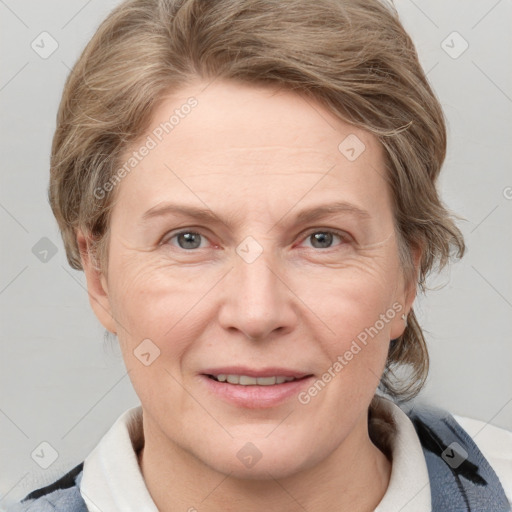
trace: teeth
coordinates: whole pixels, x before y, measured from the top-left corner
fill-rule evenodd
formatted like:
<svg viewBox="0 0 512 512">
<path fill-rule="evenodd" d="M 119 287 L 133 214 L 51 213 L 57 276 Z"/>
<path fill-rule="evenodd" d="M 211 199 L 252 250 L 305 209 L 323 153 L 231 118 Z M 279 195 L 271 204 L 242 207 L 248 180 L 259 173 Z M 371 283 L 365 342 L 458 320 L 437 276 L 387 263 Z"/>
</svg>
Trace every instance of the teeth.
<svg viewBox="0 0 512 512">
<path fill-rule="evenodd" d="M 212 376 L 218 381 L 221 382 L 227 382 L 231 384 L 236 384 L 245 386 L 252 385 L 268 386 L 277 384 L 281 384 L 285 382 L 290 382 L 296 379 L 293 377 L 276 376 L 266 377 L 254 377 L 243 375 L 232 375 L 220 374 L 216 376 Z"/>
<path fill-rule="evenodd" d="M 262 383 L 257 381 L 261 380 L 253 377 L 241 375 L 235 380 L 238 380 L 234 382 L 235 384 L 246 385 L 253 385 L 260 384 Z M 275 378 L 273 380 L 275 384 Z"/>
<path fill-rule="evenodd" d="M 273 377 L 260 377 L 256 379 L 258 385 L 262 385 L 264 386 L 268 385 L 272 385 L 276 384 L 276 377 L 272 376 Z M 241 382 L 239 383 L 242 383 L 242 376 L 240 380 Z"/>
</svg>

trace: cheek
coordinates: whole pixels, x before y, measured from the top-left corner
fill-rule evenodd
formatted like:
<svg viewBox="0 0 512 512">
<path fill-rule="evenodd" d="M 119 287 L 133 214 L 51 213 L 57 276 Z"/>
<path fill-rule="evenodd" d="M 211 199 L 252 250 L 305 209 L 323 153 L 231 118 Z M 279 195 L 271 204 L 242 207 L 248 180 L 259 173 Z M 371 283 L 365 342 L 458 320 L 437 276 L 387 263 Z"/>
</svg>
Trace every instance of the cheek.
<svg viewBox="0 0 512 512">
<path fill-rule="evenodd" d="M 345 262 L 343 268 L 321 268 L 311 272 L 302 272 L 297 276 L 294 291 L 302 300 L 318 317 L 323 322 L 335 345 L 344 344 L 355 337 L 366 328 L 374 325 L 382 314 L 386 315 L 385 320 L 391 320 L 395 312 L 391 307 L 398 299 L 397 291 L 400 285 L 398 267 L 386 256 L 374 256 L 370 259 L 355 258 Z M 391 326 L 389 321 L 382 325 L 379 321 L 378 326 L 384 337 Z"/>
<path fill-rule="evenodd" d="M 317 321 L 319 332 L 328 328 L 330 334 L 317 337 L 316 342 L 321 345 L 324 364 L 313 385 L 298 397 L 300 403 L 318 412 L 328 410 L 332 420 L 330 425 L 337 425 L 330 434 L 335 438 L 339 435 L 338 428 L 342 431 L 349 431 L 352 427 L 352 421 L 361 414 L 375 392 L 384 369 L 388 353 L 392 322 L 400 315 L 401 304 L 395 301 L 392 291 L 393 281 L 382 278 L 380 273 L 365 270 L 344 277 L 340 276 L 325 283 L 324 293 L 315 295 L 318 300 L 314 303 L 314 294 L 309 295 L 310 304 L 315 304 L 315 311 L 322 320 L 322 327 Z M 324 425 L 318 428 L 331 428 Z"/>
<path fill-rule="evenodd" d="M 318 333 L 317 342 L 321 345 L 325 363 L 320 379 L 327 383 L 331 391 L 321 399 L 331 403 L 334 411 L 339 403 L 343 402 L 344 406 L 350 408 L 349 403 L 365 403 L 374 393 L 385 365 L 389 347 L 390 333 L 393 322 L 399 316 L 402 305 L 398 302 L 396 293 L 399 273 L 387 257 L 375 257 L 370 261 L 354 260 L 343 269 L 338 269 L 321 279 L 319 274 L 315 280 L 309 275 L 301 277 L 302 287 L 298 293 L 321 321 L 316 320 L 317 330 L 311 334 Z M 313 396 L 318 391 L 312 389 Z"/>
<path fill-rule="evenodd" d="M 177 278 L 177 274 L 151 260 L 147 255 L 131 254 L 122 260 L 118 258 L 118 265 L 110 276 L 112 309 L 118 325 L 118 337 L 125 365 L 134 388 L 142 403 L 148 405 L 162 403 L 162 397 L 173 397 L 173 405 L 182 411 L 185 406 L 182 402 L 182 389 L 179 383 L 183 380 L 182 363 L 186 353 L 200 334 L 191 311 L 194 305 L 195 289 L 201 281 Z"/>
<path fill-rule="evenodd" d="M 200 334 L 202 319 L 209 301 L 206 296 L 211 285 L 211 281 L 199 267 L 184 270 L 161 259 L 152 257 L 148 254 L 127 252 L 112 265 L 109 282 L 109 294 L 113 314 L 119 326 L 118 337 L 125 352 L 129 355 L 137 350 L 143 340 L 151 340 L 157 347 L 163 357 L 158 359 L 159 363 L 165 359 L 179 362 L 181 356 Z M 126 362 L 128 368 L 132 367 L 133 360 L 130 356 Z M 136 369 L 138 364 L 135 360 Z"/>
</svg>

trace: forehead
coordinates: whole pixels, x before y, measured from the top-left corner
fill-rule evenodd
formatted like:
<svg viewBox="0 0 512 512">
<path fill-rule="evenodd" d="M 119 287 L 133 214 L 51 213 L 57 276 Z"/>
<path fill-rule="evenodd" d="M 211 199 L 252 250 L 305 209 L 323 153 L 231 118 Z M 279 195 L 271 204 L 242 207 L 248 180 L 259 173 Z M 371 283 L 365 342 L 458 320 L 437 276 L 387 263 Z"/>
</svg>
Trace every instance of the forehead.
<svg viewBox="0 0 512 512">
<path fill-rule="evenodd" d="M 372 134 L 341 121 L 317 102 L 291 91 L 270 87 L 216 80 L 212 83 L 199 82 L 186 87 L 163 100 L 153 114 L 150 129 L 125 153 L 125 162 L 133 152 L 150 141 L 151 148 L 123 181 L 120 195 L 136 193 L 139 200 L 156 203 L 187 193 L 213 195 L 221 190 L 225 197 L 243 196 L 256 198 L 259 193 L 268 201 L 284 201 L 283 192 L 295 201 L 305 193 L 312 194 L 332 191 L 331 198 L 340 192 L 373 202 L 372 196 L 382 192 L 385 187 L 383 153 L 382 147 Z"/>
</svg>

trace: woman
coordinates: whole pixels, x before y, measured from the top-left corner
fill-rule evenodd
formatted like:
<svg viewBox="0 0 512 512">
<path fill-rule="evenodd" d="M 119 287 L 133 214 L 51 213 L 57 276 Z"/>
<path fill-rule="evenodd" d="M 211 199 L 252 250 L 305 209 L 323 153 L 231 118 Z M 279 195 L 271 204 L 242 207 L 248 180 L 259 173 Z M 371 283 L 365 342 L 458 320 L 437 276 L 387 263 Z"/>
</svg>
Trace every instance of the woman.
<svg viewBox="0 0 512 512">
<path fill-rule="evenodd" d="M 428 353 L 413 307 L 417 289 L 424 289 L 428 272 L 465 252 L 463 237 L 440 200 L 435 185 L 447 150 L 443 112 L 421 69 L 414 46 L 391 7 L 378 1 L 170 0 L 135 0 L 122 3 L 101 25 L 70 74 L 62 98 L 52 152 L 50 199 L 73 268 L 85 271 L 92 309 L 104 327 L 118 337 L 126 366 L 142 405 L 122 415 L 86 460 L 56 482 L 27 496 L 15 510 L 163 511 L 179 510 L 372 511 L 510 511 L 504 472 L 484 457 L 478 446 L 450 414 L 431 408 L 418 410 L 405 404 L 420 391 L 428 371 Z"/>
</svg>

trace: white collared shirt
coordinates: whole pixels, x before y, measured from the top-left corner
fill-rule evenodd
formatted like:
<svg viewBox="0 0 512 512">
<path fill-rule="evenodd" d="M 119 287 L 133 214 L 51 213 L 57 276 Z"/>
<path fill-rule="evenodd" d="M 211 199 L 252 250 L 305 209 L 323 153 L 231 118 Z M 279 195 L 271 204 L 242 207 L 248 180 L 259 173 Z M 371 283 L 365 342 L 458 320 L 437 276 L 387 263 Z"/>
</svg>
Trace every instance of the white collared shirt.
<svg viewBox="0 0 512 512">
<path fill-rule="evenodd" d="M 138 406 L 128 410 L 122 414 L 85 460 L 81 481 L 79 481 L 80 491 L 90 512 L 159 512 L 148 491 L 138 464 L 137 452 L 142 446 L 144 441 L 142 425 L 142 407 Z M 394 435 L 391 441 L 392 465 L 389 487 L 374 512 L 431 512 L 430 486 L 427 467 L 421 445 L 411 420 L 397 405 L 387 399 L 381 398 L 383 409 L 391 418 L 394 424 Z M 455 416 L 460 425 L 471 435 L 475 436 L 478 446 L 497 474 L 505 490 L 508 499 L 512 504 L 512 433 L 477 420 Z"/>
</svg>

